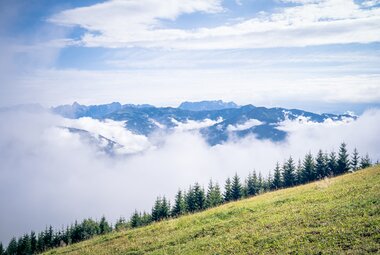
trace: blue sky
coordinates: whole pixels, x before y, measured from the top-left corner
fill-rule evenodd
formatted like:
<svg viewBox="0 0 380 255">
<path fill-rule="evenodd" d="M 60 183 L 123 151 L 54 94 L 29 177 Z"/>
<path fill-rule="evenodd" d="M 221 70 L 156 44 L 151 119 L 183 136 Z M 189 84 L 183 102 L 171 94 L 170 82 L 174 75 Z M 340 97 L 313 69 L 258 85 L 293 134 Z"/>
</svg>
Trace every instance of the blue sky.
<svg viewBox="0 0 380 255">
<path fill-rule="evenodd" d="M 380 101 L 380 0 L 359 1 L 345 0 L 239 0 L 223 1 L 219 0 L 163 1 L 154 0 L 64 1 L 33 0 L 29 1 L 0 0 L 0 54 L 4 57 L 0 60 L 1 106 L 23 103 L 39 103 L 49 106 L 77 101 L 84 104 L 93 104 L 117 101 L 124 103 L 145 103 L 174 106 L 185 100 L 223 99 L 235 101 L 240 104 L 247 104 L 304 108 L 315 111 L 326 111 L 361 110 Z"/>
</svg>

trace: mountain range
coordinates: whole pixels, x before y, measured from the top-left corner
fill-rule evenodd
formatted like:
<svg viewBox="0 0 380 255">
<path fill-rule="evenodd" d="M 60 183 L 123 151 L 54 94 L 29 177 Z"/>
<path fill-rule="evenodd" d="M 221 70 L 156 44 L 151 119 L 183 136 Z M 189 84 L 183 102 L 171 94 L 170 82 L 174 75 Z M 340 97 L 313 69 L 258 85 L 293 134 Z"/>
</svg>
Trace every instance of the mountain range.
<svg viewBox="0 0 380 255">
<path fill-rule="evenodd" d="M 85 106 L 76 102 L 71 105 L 63 105 L 51 108 L 51 111 L 66 118 L 77 119 L 83 117 L 89 117 L 100 120 L 110 119 L 116 121 L 123 121 L 125 128 L 135 134 L 148 136 L 157 131 L 165 131 L 169 132 L 180 128 L 186 130 L 198 130 L 210 145 L 216 145 L 224 142 L 233 137 L 240 138 L 252 135 L 259 139 L 268 139 L 272 141 L 283 141 L 286 137 L 287 133 L 279 128 L 282 122 L 289 120 L 307 121 L 321 123 L 328 120 L 337 121 L 356 118 L 354 115 L 348 114 L 339 115 L 326 113 L 322 114 L 318 114 L 306 111 L 295 109 L 257 107 L 249 104 L 249 105 L 240 106 L 232 102 L 227 102 L 219 101 L 184 102 L 178 107 L 157 107 L 147 104 L 140 105 L 126 104 L 123 105 L 117 102 L 106 104 Z"/>
</svg>

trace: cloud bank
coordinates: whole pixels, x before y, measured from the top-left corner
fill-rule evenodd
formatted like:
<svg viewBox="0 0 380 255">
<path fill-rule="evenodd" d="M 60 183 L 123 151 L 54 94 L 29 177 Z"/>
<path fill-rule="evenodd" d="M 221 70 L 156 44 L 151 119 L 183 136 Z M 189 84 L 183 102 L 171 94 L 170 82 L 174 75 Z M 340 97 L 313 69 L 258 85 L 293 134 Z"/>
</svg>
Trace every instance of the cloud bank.
<svg viewBox="0 0 380 255">
<path fill-rule="evenodd" d="M 258 140 L 252 137 L 212 147 L 208 146 L 197 132 L 178 129 L 173 133 L 159 136 L 159 146 L 151 146 L 157 138 L 137 139 L 128 131 L 121 130 L 119 124 L 107 121 L 103 123 L 95 120 L 79 120 L 75 125 L 112 137 L 127 144 L 132 143 L 137 148 L 147 148 L 139 153 L 123 157 L 114 158 L 98 151 L 96 147 L 81 140 L 79 136 L 61 128 L 62 123 L 69 123 L 65 119 L 45 113 L 2 112 L 0 130 L 0 203 L 2 207 L 0 214 L 0 240 L 6 242 L 14 235 L 18 235 L 31 230 L 42 230 L 48 223 L 58 228 L 74 221 L 87 217 L 100 218 L 103 214 L 113 221 L 120 216 L 129 217 L 135 208 L 149 211 L 157 195 L 168 195 L 171 199 L 178 188 L 185 188 L 197 181 L 206 186 L 210 178 L 223 185 L 225 179 L 236 172 L 243 177 L 253 170 L 261 171 L 265 176 L 274 166 L 276 161 L 281 162 L 291 155 L 297 159 L 310 151 L 315 152 L 320 148 L 324 150 L 336 150 L 342 140 L 348 143 L 350 152 L 355 146 L 363 154 L 367 152 L 375 159 L 380 159 L 378 128 L 380 120 L 380 110 L 373 110 L 366 113 L 353 122 L 327 123 L 320 124 L 300 122 L 283 123 L 281 128 L 289 132 L 289 138 L 282 143 Z"/>
<path fill-rule="evenodd" d="M 360 3 L 353 0 L 318 0 L 314 1 L 294 0 L 281 0 L 280 2 L 293 4 L 286 7 L 278 8 L 276 12 L 272 13 L 261 12 L 255 16 L 232 24 L 220 24 L 214 27 L 197 27 L 190 29 L 183 29 L 167 26 L 162 20 L 175 20 L 179 15 L 199 12 L 210 13 L 223 12 L 221 1 L 216 0 L 198 1 L 180 1 L 174 0 L 169 3 L 156 0 L 144 0 L 123 1 L 113 0 L 90 6 L 66 10 L 51 17 L 50 21 L 56 24 L 67 26 L 78 26 L 88 30 L 77 43 L 89 47 L 108 47 L 112 48 L 127 47 L 152 47 L 186 49 L 225 49 L 248 48 L 295 47 L 314 45 L 354 43 L 368 43 L 380 41 L 380 9 L 375 1 L 364 1 Z M 99 19 L 99 17 L 107 17 L 107 19 Z"/>
</svg>

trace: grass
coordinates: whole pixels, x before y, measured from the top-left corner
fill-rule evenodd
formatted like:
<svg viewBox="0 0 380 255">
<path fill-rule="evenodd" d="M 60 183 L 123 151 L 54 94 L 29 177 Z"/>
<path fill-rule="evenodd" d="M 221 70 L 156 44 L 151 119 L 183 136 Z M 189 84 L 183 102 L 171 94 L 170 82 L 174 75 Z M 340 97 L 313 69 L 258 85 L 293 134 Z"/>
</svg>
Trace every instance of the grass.
<svg viewBox="0 0 380 255">
<path fill-rule="evenodd" d="M 380 165 L 353 173 L 301 186 L 268 193 L 255 197 L 227 204 L 195 214 L 157 223 L 141 228 L 112 233 L 73 245 L 49 251 L 47 254 L 194 254 L 376 254 L 380 254 Z"/>
</svg>

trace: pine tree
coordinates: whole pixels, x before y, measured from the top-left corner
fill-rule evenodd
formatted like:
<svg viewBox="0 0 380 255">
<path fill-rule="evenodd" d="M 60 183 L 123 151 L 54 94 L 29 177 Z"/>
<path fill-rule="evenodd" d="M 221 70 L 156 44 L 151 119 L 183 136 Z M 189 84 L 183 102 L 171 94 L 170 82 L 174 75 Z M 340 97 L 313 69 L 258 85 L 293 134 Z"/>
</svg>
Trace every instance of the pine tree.
<svg viewBox="0 0 380 255">
<path fill-rule="evenodd" d="M 160 210 L 160 219 L 164 219 L 170 217 L 170 202 L 165 198 L 167 197 L 163 196 L 162 202 Z"/>
<path fill-rule="evenodd" d="M 337 175 L 338 173 L 338 166 L 336 154 L 334 151 L 332 151 L 329 156 L 327 165 L 328 165 L 329 176 L 330 175 Z"/>
<path fill-rule="evenodd" d="M 327 176 L 328 174 L 326 158 L 322 150 L 319 150 L 316 158 L 316 162 L 315 167 L 316 177 L 317 179 L 321 179 Z"/>
<path fill-rule="evenodd" d="M 144 211 L 142 215 L 141 216 L 140 221 L 141 219 L 141 226 L 145 226 L 150 224 L 152 222 L 152 218 L 150 214 Z"/>
<path fill-rule="evenodd" d="M 295 168 L 293 160 L 291 156 L 284 164 L 283 167 L 283 179 L 284 187 L 290 187 L 294 185 L 295 179 Z"/>
<path fill-rule="evenodd" d="M 31 253 L 34 254 L 37 252 L 37 240 L 36 235 L 34 231 L 31 231 L 30 237 L 31 249 Z"/>
<path fill-rule="evenodd" d="M 112 229 L 106 219 L 105 216 L 102 216 L 102 217 L 99 224 L 100 234 L 104 234 L 108 233 L 112 231 Z"/>
<path fill-rule="evenodd" d="M 275 189 L 280 189 L 282 186 L 282 182 L 281 175 L 282 177 L 280 166 L 278 162 L 277 161 L 276 166 L 274 170 L 274 176 L 272 184 L 272 188 Z"/>
<path fill-rule="evenodd" d="M 208 189 L 206 199 L 206 206 L 207 208 L 214 207 L 221 204 L 223 202 L 223 198 L 221 194 L 219 185 L 217 183 L 213 184 L 212 180 L 210 180 L 208 187 Z"/>
<path fill-rule="evenodd" d="M 204 189 L 197 183 L 196 182 L 193 189 L 194 195 L 195 207 L 195 211 L 199 211 L 204 209 L 206 206 L 206 199 Z"/>
<path fill-rule="evenodd" d="M 130 224 L 132 228 L 136 228 L 142 225 L 141 222 L 142 224 L 141 220 L 141 216 L 140 213 L 137 212 L 137 210 L 135 210 L 131 217 L 130 222 Z"/>
<path fill-rule="evenodd" d="M 155 221 L 159 221 L 161 218 L 160 212 L 161 210 L 161 206 L 162 202 L 161 197 L 157 197 L 157 198 L 154 205 L 152 209 L 152 214 L 151 212 L 152 218 L 152 220 Z"/>
<path fill-rule="evenodd" d="M 232 180 L 231 192 L 231 196 L 233 200 L 239 200 L 242 196 L 242 186 L 240 182 L 240 178 L 238 176 L 236 172 Z"/>
<path fill-rule="evenodd" d="M 185 197 L 186 212 L 194 212 L 196 209 L 195 201 L 195 197 L 194 192 L 192 187 L 190 186 L 189 190 L 188 191 L 185 195 L 184 197 Z"/>
<path fill-rule="evenodd" d="M 5 251 L 2 243 L 0 241 L 0 255 L 4 255 L 5 253 Z"/>
<path fill-rule="evenodd" d="M 231 201 L 232 199 L 232 191 L 231 182 L 230 178 L 227 178 L 224 189 L 225 189 L 224 194 L 224 201 L 227 202 Z"/>
<path fill-rule="evenodd" d="M 351 160 L 351 166 L 353 171 L 355 171 L 359 169 L 359 161 L 360 159 L 359 154 L 356 148 L 354 148 L 353 154 Z"/>
<path fill-rule="evenodd" d="M 368 152 L 365 157 L 361 157 L 361 160 L 360 165 L 361 169 L 362 169 L 372 166 L 372 163 L 370 158 L 368 154 Z"/>
<path fill-rule="evenodd" d="M 254 196 L 255 194 L 255 188 L 252 174 L 250 172 L 246 180 L 246 196 L 251 197 L 249 196 Z"/>
<path fill-rule="evenodd" d="M 176 193 L 174 205 L 172 209 L 171 215 L 174 217 L 176 217 L 185 213 L 185 203 L 183 195 L 181 190 L 178 190 L 177 195 Z"/>
<path fill-rule="evenodd" d="M 311 153 L 309 153 L 305 155 L 305 158 L 303 162 L 303 183 L 305 183 L 313 181 L 316 179 L 315 169 L 315 165 L 313 157 Z"/>
<path fill-rule="evenodd" d="M 296 168 L 295 179 L 296 185 L 299 185 L 303 183 L 303 178 L 302 176 L 303 172 L 303 168 L 301 160 L 299 158 L 298 163 Z"/>
<path fill-rule="evenodd" d="M 9 255 L 16 255 L 18 251 L 18 245 L 17 241 L 15 237 L 13 237 L 10 241 L 7 247 L 6 254 Z"/>
<path fill-rule="evenodd" d="M 338 174 L 342 174 L 348 172 L 350 169 L 349 154 L 347 153 L 346 144 L 344 143 L 342 143 L 339 150 L 338 161 L 338 168 L 337 170 Z"/>
</svg>

